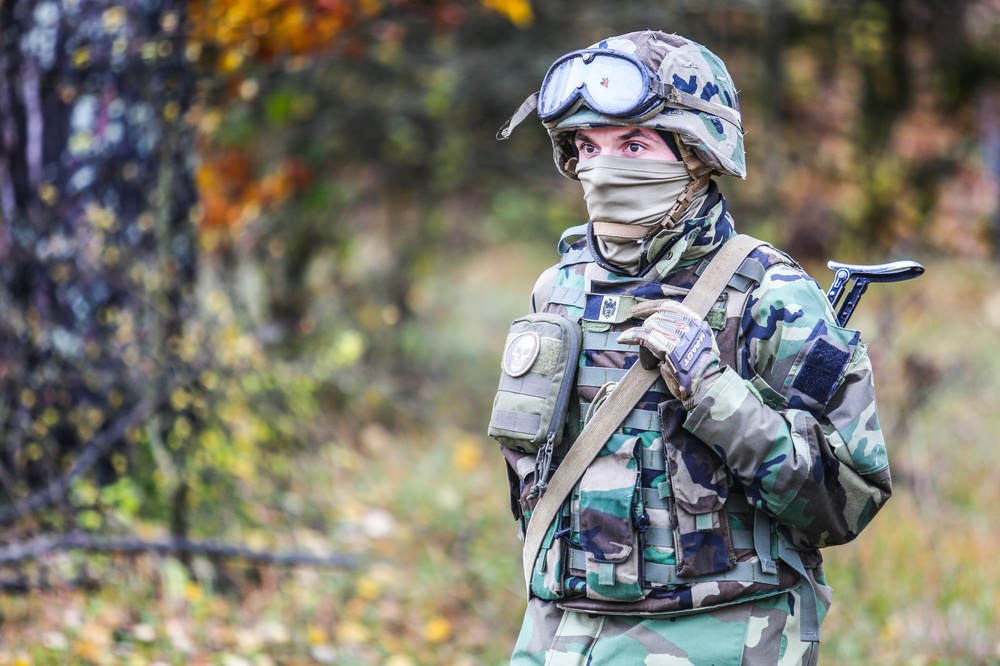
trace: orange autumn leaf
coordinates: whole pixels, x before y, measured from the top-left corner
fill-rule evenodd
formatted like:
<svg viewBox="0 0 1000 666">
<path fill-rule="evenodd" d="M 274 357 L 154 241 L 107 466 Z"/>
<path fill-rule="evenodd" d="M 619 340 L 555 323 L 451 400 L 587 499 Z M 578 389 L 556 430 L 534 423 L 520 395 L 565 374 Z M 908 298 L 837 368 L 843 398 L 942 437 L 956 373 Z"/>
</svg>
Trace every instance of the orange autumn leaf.
<svg viewBox="0 0 1000 666">
<path fill-rule="evenodd" d="M 191 2 L 189 6 L 189 22 L 193 42 L 217 46 L 224 55 L 220 63 L 224 71 L 231 71 L 238 68 L 247 56 L 260 60 L 268 60 L 280 54 L 303 55 L 318 51 L 331 45 L 335 39 L 363 8 L 345 0 L 208 0 L 203 2 Z"/>
</svg>

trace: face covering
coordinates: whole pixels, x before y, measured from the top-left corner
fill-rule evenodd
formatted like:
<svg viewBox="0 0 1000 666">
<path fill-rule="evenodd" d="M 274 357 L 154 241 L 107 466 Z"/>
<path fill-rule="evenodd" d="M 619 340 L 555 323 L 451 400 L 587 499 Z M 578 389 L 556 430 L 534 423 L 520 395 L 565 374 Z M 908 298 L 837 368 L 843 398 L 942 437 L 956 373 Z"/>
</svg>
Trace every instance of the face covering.
<svg viewBox="0 0 1000 666">
<path fill-rule="evenodd" d="M 660 230 L 659 224 L 692 179 L 683 161 L 664 161 L 608 156 L 598 156 L 579 163 L 575 170 L 584 190 L 584 196 L 595 234 L 598 239 L 602 256 L 611 263 L 634 274 L 640 263 L 643 241 L 647 236 Z"/>
</svg>

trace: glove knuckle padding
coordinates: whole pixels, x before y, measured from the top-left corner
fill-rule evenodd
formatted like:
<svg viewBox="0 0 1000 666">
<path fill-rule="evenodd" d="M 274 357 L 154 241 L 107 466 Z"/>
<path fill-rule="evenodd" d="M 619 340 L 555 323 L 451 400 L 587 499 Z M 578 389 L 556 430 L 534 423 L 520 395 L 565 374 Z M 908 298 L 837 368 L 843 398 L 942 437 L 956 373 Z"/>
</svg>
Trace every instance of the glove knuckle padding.
<svg viewBox="0 0 1000 666">
<path fill-rule="evenodd" d="M 711 364 L 713 357 L 717 359 L 717 348 L 713 332 L 706 322 L 680 303 L 666 302 L 648 316 L 642 325 L 629 330 L 619 336 L 621 342 L 639 342 L 647 355 L 651 355 L 660 361 L 661 374 L 673 394 L 683 400 L 693 393 L 693 386 L 701 376 L 703 370 Z"/>
</svg>

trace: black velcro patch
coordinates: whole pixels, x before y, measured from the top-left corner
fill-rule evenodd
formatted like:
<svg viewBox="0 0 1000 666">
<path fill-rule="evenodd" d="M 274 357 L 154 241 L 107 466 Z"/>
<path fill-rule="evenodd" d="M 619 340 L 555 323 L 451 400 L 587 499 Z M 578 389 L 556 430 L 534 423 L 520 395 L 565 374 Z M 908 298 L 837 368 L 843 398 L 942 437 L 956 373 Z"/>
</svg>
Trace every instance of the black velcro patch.
<svg viewBox="0 0 1000 666">
<path fill-rule="evenodd" d="M 824 404 L 831 396 L 850 358 L 850 354 L 846 351 L 838 348 L 819 337 L 814 344 L 792 386 L 796 390 L 811 398 L 820 404 Z"/>
</svg>

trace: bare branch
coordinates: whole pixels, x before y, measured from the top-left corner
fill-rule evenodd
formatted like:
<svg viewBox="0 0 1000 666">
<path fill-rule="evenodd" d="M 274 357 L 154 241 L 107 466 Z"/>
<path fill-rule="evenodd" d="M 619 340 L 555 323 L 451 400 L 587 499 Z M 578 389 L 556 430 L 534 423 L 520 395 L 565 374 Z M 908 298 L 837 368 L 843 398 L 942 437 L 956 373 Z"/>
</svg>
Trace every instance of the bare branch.
<svg viewBox="0 0 1000 666">
<path fill-rule="evenodd" d="M 219 542 L 174 538 L 159 540 L 147 540 L 131 537 L 103 537 L 80 532 L 73 532 L 61 535 L 40 537 L 0 548 L 0 565 L 9 565 L 39 558 L 50 553 L 69 550 L 127 554 L 142 554 L 146 553 L 175 554 L 185 553 L 216 558 L 237 559 L 259 564 L 294 567 L 299 566 L 349 568 L 357 567 L 357 563 L 352 557 L 340 554 L 320 556 L 297 552 L 278 553 L 251 549 L 244 546 Z"/>
<path fill-rule="evenodd" d="M 127 431 L 148 419 L 159 407 L 163 401 L 162 395 L 148 397 L 136 405 L 126 414 L 115 421 L 90 442 L 76 459 L 70 470 L 44 488 L 8 506 L 0 507 L 0 524 L 9 523 L 51 504 L 58 502 L 67 492 L 73 479 L 90 469 L 115 443 L 120 441 Z"/>
</svg>

